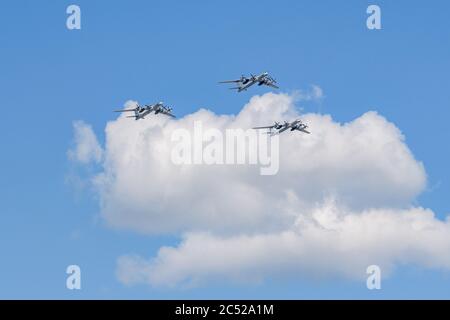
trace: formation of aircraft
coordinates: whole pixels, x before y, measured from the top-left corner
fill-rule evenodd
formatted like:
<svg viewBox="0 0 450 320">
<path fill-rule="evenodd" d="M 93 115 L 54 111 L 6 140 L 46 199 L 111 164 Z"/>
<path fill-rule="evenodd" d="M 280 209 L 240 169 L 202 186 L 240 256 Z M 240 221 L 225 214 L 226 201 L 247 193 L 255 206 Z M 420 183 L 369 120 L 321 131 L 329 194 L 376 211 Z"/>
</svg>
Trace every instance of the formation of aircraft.
<svg viewBox="0 0 450 320">
<path fill-rule="evenodd" d="M 297 119 L 289 123 L 289 122 L 285 121 L 285 122 L 281 124 L 277 122 L 270 126 L 255 127 L 252 129 L 269 129 L 269 134 L 279 134 L 289 129 L 293 131 L 297 130 L 305 133 L 310 134 L 310 132 L 306 130 L 308 127 L 307 125 L 303 123 L 300 119 Z M 272 130 L 277 130 L 273 133 Z"/>
<path fill-rule="evenodd" d="M 218 83 L 234 83 L 238 86 L 229 89 L 235 89 L 239 92 L 246 90 L 254 84 L 269 86 L 277 89 L 280 88 L 274 84 L 278 83 L 266 72 L 259 75 L 252 75 L 249 77 L 241 76 L 241 79 L 222 81 Z M 176 117 L 172 113 L 172 108 L 164 105 L 162 101 L 154 104 L 141 106 L 137 104 L 136 108 L 130 109 L 115 110 L 115 112 L 134 112 L 134 114 L 126 117 L 133 118 L 136 120 L 143 119 L 148 115 L 149 115 L 153 112 L 155 115 L 160 113 L 174 118 Z M 293 120 L 295 121 L 280 123 L 276 122 L 270 126 L 255 127 L 252 129 L 270 129 L 267 133 L 272 135 L 281 133 L 287 130 L 294 131 L 300 131 L 309 134 L 311 133 L 305 129 L 309 127 L 299 119 Z M 275 132 L 271 131 L 275 129 Z"/>
<path fill-rule="evenodd" d="M 115 110 L 115 112 L 134 112 L 134 115 L 128 116 L 126 117 L 131 118 L 135 118 L 135 120 L 143 119 L 148 115 L 154 112 L 155 115 L 160 113 L 171 117 L 175 118 L 175 115 L 172 114 L 172 108 L 164 105 L 163 102 L 159 102 L 154 104 L 141 106 L 138 104 L 135 108 L 131 109 Z"/>
<path fill-rule="evenodd" d="M 264 85 L 272 87 L 277 89 L 279 88 L 276 84 L 276 80 L 271 77 L 267 72 L 264 72 L 259 75 L 255 75 L 257 76 L 251 74 L 250 77 L 245 77 L 243 74 L 240 79 L 235 80 L 231 80 L 221 81 L 218 83 L 234 83 L 238 86 L 234 87 L 233 87 L 229 89 L 234 89 L 238 91 L 239 92 L 246 90 L 255 84 L 258 84 L 259 86 Z"/>
</svg>

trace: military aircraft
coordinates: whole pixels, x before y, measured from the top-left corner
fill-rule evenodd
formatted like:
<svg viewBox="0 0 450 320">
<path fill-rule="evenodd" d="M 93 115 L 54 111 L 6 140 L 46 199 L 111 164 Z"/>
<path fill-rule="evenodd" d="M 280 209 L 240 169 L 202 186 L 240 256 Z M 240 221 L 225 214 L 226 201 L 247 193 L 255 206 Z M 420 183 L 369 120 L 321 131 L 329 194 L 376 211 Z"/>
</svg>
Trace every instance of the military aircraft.
<svg viewBox="0 0 450 320">
<path fill-rule="evenodd" d="M 116 110 L 113 112 L 134 112 L 134 115 L 128 116 L 126 117 L 131 118 L 135 118 L 135 120 L 143 119 L 152 112 L 156 113 L 154 114 L 159 114 L 159 113 L 175 118 L 175 116 L 171 113 L 172 109 L 172 108 L 164 105 L 163 102 L 159 102 L 152 105 L 147 105 L 141 106 L 137 104 L 136 108 L 130 109 Z"/>
<path fill-rule="evenodd" d="M 278 89 L 279 87 L 275 85 L 277 83 L 275 79 L 274 79 L 266 72 L 256 76 L 251 74 L 251 76 L 250 77 L 246 77 L 242 75 L 240 79 L 236 80 L 231 80 L 221 81 L 218 83 L 236 83 L 238 87 L 233 87 L 229 89 L 235 89 L 239 92 L 246 90 L 253 85 L 257 83 L 259 86 L 264 85 L 272 87 Z"/>
<path fill-rule="evenodd" d="M 275 122 L 274 125 L 269 126 L 255 127 L 252 129 L 269 129 L 268 135 L 269 134 L 273 135 L 275 134 L 279 134 L 289 129 L 293 131 L 297 130 L 309 134 L 311 133 L 305 129 L 309 127 L 307 125 L 303 123 L 300 119 L 297 119 L 289 123 L 285 121 L 283 124 L 279 123 L 280 122 Z M 272 132 L 273 129 L 277 130 L 276 132 Z"/>
</svg>

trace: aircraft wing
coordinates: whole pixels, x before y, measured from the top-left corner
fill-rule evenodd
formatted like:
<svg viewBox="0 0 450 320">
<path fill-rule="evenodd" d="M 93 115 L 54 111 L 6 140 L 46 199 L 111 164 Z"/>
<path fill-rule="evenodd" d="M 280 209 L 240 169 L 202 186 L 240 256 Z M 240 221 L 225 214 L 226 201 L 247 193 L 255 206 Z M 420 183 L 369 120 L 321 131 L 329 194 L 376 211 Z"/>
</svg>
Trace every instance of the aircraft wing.
<svg viewBox="0 0 450 320">
<path fill-rule="evenodd" d="M 165 115 L 169 116 L 173 118 L 175 118 L 177 117 L 168 111 L 161 111 L 160 113 L 164 114 Z"/>
<path fill-rule="evenodd" d="M 275 127 L 273 126 L 263 126 L 259 127 L 253 127 L 253 129 L 272 129 Z"/>
<path fill-rule="evenodd" d="M 312 133 L 304 129 L 296 129 L 298 130 L 308 134 L 310 134 Z"/>
<path fill-rule="evenodd" d="M 221 81 L 218 83 L 237 83 L 241 82 L 240 78 L 239 80 L 229 80 Z"/>
<path fill-rule="evenodd" d="M 266 85 L 274 88 L 279 89 L 279 87 L 272 83 L 266 83 Z"/>
<path fill-rule="evenodd" d="M 256 83 L 257 83 L 257 81 L 251 80 L 249 80 L 246 84 L 242 84 L 238 87 L 237 88 L 239 92 L 246 90 L 252 86 Z"/>
<path fill-rule="evenodd" d="M 285 126 L 278 131 L 280 133 L 281 133 L 289 129 L 291 127 L 287 125 L 288 126 Z"/>
</svg>

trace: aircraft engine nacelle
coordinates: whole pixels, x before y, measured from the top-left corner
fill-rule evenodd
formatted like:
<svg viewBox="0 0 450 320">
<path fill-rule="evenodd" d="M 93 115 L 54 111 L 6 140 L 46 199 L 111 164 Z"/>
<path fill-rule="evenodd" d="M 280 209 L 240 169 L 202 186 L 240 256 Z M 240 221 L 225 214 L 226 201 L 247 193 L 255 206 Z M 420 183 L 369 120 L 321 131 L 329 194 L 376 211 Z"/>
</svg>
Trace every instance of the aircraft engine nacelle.
<svg viewBox="0 0 450 320">
<path fill-rule="evenodd" d="M 264 84 L 266 82 L 262 81 L 261 81 L 257 84 L 260 86 Z"/>
</svg>

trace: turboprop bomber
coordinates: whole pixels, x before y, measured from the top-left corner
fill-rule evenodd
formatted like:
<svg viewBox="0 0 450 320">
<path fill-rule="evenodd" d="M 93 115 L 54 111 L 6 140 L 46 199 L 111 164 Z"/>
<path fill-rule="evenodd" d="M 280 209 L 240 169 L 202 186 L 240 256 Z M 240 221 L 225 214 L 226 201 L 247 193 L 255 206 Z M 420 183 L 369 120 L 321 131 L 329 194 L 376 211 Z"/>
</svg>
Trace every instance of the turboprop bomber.
<svg viewBox="0 0 450 320">
<path fill-rule="evenodd" d="M 127 116 L 127 118 L 133 118 L 136 120 L 143 119 L 148 115 L 154 112 L 155 115 L 160 113 L 171 117 L 175 118 L 175 115 L 172 114 L 172 108 L 163 104 L 163 102 L 159 102 L 151 105 L 146 105 L 142 106 L 138 104 L 135 108 L 129 109 L 115 110 L 115 112 L 134 112 L 134 114 L 132 115 Z"/>
</svg>

